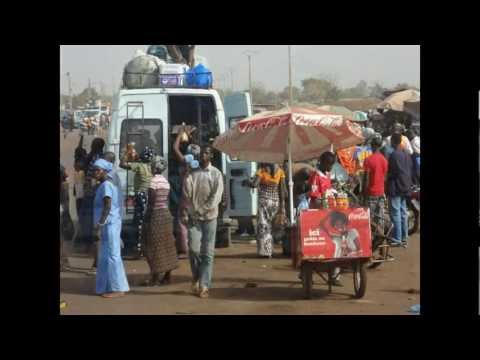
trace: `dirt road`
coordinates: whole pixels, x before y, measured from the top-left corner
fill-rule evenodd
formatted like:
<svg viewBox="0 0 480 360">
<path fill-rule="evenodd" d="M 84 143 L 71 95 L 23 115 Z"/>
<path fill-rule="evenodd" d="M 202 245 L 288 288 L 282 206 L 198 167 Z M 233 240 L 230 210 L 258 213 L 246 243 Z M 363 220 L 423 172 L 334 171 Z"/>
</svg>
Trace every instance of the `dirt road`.
<svg viewBox="0 0 480 360">
<path fill-rule="evenodd" d="M 180 266 L 172 275 L 173 284 L 161 287 L 147 288 L 138 285 L 147 277 L 148 267 L 144 260 L 126 260 L 125 264 L 131 291 L 125 298 L 106 300 L 94 295 L 95 277 L 85 274 L 92 263 L 92 259 L 79 254 L 72 254 L 70 261 L 74 270 L 60 274 L 60 298 L 67 302 L 66 309 L 60 310 L 62 314 L 226 314 L 274 315 L 359 314 L 365 315 L 386 314 L 408 315 L 409 306 L 420 303 L 420 240 L 417 234 L 411 237 L 408 249 L 399 248 L 391 250 L 396 261 L 384 264 L 377 269 L 368 271 L 368 282 L 366 296 L 360 300 L 353 299 L 353 279 L 351 274 L 347 274 L 341 279 L 345 287 L 334 287 L 332 293 L 328 294 L 328 288 L 320 277 L 315 277 L 313 300 L 305 300 L 303 290 L 296 271 L 291 268 L 291 260 L 278 255 L 271 259 L 256 259 L 256 245 L 250 243 L 248 238 L 235 239 L 231 247 L 216 250 L 212 289 L 208 299 L 201 299 L 190 294 L 191 275 L 188 260 L 180 260 Z M 78 132 L 74 132 L 65 139 L 61 138 L 61 147 L 62 161 L 69 171 L 73 170 L 73 151 L 79 140 Z M 91 137 L 86 138 L 86 147 L 88 150 Z M 278 246 L 275 250 L 279 255 L 282 251 Z"/>
</svg>

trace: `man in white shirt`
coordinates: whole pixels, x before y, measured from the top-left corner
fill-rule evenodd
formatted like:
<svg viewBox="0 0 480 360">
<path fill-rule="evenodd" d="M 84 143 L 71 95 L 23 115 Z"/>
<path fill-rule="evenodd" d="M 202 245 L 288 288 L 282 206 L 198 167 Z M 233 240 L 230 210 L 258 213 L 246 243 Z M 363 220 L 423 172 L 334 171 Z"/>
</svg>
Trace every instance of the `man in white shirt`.
<svg viewBox="0 0 480 360">
<path fill-rule="evenodd" d="M 412 160 L 414 168 L 412 173 L 413 175 L 413 179 L 412 179 L 415 184 L 419 184 L 420 180 L 420 138 L 413 129 L 409 129 L 406 134 L 410 141 L 413 149 Z"/>
<path fill-rule="evenodd" d="M 190 261 L 193 278 L 192 287 L 192 291 L 197 294 L 202 298 L 207 298 L 212 276 L 216 233 L 217 229 L 218 206 L 222 200 L 223 190 L 223 174 L 217 169 L 211 165 L 211 160 L 213 156 L 211 146 L 203 146 L 200 153 L 200 167 L 188 173 L 183 184 L 183 196 L 187 204 L 182 210 L 181 221 L 188 226 L 188 243 Z"/>
</svg>

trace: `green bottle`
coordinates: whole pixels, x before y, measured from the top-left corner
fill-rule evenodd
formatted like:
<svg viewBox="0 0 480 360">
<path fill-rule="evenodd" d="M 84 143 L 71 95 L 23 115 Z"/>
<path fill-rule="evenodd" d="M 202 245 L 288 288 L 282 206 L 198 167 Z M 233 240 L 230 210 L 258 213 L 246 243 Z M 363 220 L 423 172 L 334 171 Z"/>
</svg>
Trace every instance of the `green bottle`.
<svg viewBox="0 0 480 360">
<path fill-rule="evenodd" d="M 323 209 L 327 209 L 329 208 L 328 204 L 328 200 L 325 193 L 324 195 L 323 193 L 322 200 L 322 207 Z"/>
</svg>

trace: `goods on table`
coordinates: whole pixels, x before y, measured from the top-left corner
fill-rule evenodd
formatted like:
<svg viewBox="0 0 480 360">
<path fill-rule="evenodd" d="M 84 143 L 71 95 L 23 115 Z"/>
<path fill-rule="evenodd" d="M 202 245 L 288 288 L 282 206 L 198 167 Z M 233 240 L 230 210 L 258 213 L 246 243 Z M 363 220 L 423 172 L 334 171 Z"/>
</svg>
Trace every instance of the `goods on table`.
<svg viewBox="0 0 480 360">
<path fill-rule="evenodd" d="M 332 193 L 323 196 L 321 200 L 322 205 L 322 209 L 345 209 L 343 210 L 349 209 L 349 202 L 348 195 L 344 193 L 337 193 L 336 196 Z"/>
</svg>

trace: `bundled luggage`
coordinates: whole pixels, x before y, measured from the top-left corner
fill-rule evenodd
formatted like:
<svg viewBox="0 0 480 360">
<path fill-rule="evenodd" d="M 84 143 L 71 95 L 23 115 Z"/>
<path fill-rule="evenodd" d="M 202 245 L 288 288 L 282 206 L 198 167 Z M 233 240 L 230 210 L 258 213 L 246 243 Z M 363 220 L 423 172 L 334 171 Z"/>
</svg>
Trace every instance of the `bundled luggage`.
<svg viewBox="0 0 480 360">
<path fill-rule="evenodd" d="M 185 75 L 189 69 L 188 65 L 182 64 L 162 64 L 160 67 L 159 81 L 159 85 L 163 87 L 164 86 L 180 86 L 180 87 L 184 85 L 184 79 Z"/>
<path fill-rule="evenodd" d="M 160 66 L 165 63 L 156 56 L 144 54 L 135 57 L 130 61 L 128 62 L 124 69 L 123 78 L 123 86 L 129 89 L 136 89 L 158 87 L 158 79 L 160 71 Z"/>
<path fill-rule="evenodd" d="M 165 45 L 151 45 L 147 50 L 147 54 L 150 55 L 154 56 L 165 62 L 170 62 L 171 58 Z"/>
<path fill-rule="evenodd" d="M 186 82 L 188 86 L 202 88 L 211 88 L 213 83 L 213 79 L 212 74 L 209 69 L 206 68 L 203 64 L 199 64 L 187 72 L 186 77 Z"/>
<path fill-rule="evenodd" d="M 212 75 L 206 64 L 206 59 L 193 53 L 194 45 L 185 46 L 175 45 L 152 45 L 147 48 L 147 53 L 141 50 L 136 51 L 133 59 L 128 62 L 124 68 L 123 75 L 123 87 L 129 89 L 138 89 L 164 87 L 178 87 L 211 88 L 213 81 Z M 186 63 L 184 56 L 188 54 L 190 62 L 198 64 L 191 69 Z"/>
</svg>

